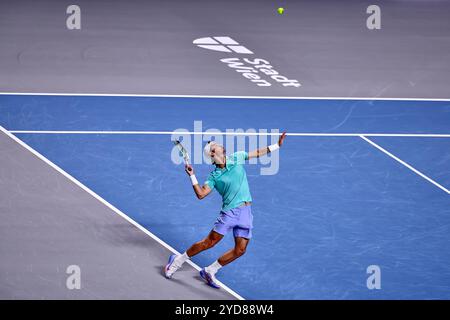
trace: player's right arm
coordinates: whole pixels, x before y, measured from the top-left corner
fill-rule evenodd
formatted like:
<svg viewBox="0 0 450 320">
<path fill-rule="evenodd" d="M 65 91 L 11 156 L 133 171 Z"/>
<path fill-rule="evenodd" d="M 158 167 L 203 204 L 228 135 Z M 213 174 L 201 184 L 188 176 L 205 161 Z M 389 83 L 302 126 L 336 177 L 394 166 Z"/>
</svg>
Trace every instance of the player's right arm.
<svg viewBox="0 0 450 320">
<path fill-rule="evenodd" d="M 202 186 L 199 185 L 195 177 L 194 171 L 192 166 L 190 165 L 186 165 L 185 168 L 186 173 L 188 174 L 191 179 L 193 186 L 194 191 L 198 199 L 200 200 L 206 197 L 211 191 L 210 187 L 206 184 Z"/>
</svg>

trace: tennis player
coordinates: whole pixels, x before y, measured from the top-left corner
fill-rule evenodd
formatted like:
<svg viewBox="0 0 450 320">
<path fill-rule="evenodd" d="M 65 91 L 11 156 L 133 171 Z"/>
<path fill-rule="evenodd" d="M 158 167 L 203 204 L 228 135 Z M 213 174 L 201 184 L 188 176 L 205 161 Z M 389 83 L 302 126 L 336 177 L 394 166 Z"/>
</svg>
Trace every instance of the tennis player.
<svg viewBox="0 0 450 320">
<path fill-rule="evenodd" d="M 279 149 L 282 145 L 287 133 L 283 133 L 279 138 L 278 143 L 248 153 L 244 151 L 234 153 L 230 156 L 226 156 L 225 147 L 213 141 L 208 142 L 204 149 L 205 156 L 210 159 L 215 168 L 209 175 L 204 185 L 200 186 L 195 176 L 194 171 L 191 165 L 186 165 L 185 170 L 191 179 L 194 191 L 198 199 L 203 199 L 215 188 L 222 197 L 222 208 L 213 228 L 207 237 L 191 246 L 187 251 L 180 255 L 171 255 L 167 264 L 164 269 L 166 278 L 171 278 L 176 271 L 189 259 L 197 254 L 214 246 L 232 229 L 236 245 L 209 266 L 201 270 L 200 274 L 207 284 L 216 289 L 220 289 L 215 276 L 218 270 L 244 254 L 252 236 L 253 218 L 251 211 L 252 198 L 250 192 L 245 170 L 243 166 L 245 160 L 262 156 Z"/>
</svg>

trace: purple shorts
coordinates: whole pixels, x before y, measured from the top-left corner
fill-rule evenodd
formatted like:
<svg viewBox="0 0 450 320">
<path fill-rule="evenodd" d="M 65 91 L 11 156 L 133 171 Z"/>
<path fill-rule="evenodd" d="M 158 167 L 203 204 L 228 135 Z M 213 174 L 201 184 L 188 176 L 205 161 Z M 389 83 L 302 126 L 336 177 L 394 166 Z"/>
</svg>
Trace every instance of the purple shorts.
<svg viewBox="0 0 450 320">
<path fill-rule="evenodd" d="M 252 237 L 253 220 L 253 216 L 251 212 L 251 205 L 247 206 L 243 206 L 225 211 L 221 211 L 219 216 L 215 222 L 213 230 L 220 234 L 225 235 L 232 229 L 233 231 L 234 237 L 241 237 L 249 239 Z"/>
</svg>

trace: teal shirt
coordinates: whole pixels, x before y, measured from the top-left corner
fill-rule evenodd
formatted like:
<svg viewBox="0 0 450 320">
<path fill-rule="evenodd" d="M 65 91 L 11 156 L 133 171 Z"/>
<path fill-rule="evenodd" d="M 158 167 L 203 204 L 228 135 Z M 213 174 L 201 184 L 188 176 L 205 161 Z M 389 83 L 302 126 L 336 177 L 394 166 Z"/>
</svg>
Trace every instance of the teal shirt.
<svg viewBox="0 0 450 320">
<path fill-rule="evenodd" d="M 205 184 L 208 185 L 211 190 L 216 189 L 222 197 L 223 204 L 222 205 L 222 210 L 225 211 L 238 207 L 244 202 L 248 202 L 252 201 L 245 170 L 243 165 L 248 158 L 248 153 L 243 151 L 237 152 L 226 158 L 226 164 L 225 168 L 221 169 L 217 167 L 210 173 Z"/>
</svg>

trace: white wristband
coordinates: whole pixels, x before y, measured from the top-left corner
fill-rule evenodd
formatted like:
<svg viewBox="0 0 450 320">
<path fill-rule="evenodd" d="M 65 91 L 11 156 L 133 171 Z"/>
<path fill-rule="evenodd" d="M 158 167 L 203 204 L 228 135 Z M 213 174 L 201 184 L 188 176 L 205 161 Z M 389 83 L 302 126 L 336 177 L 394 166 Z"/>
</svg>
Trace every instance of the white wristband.
<svg viewBox="0 0 450 320">
<path fill-rule="evenodd" d="M 190 178 L 193 186 L 197 184 L 198 184 L 198 182 L 195 176 L 196 175 L 190 175 Z"/>
<path fill-rule="evenodd" d="M 269 146 L 268 147 L 269 151 L 272 152 L 279 149 L 280 148 L 278 144 L 277 142 L 277 144 L 273 144 Z"/>
</svg>

